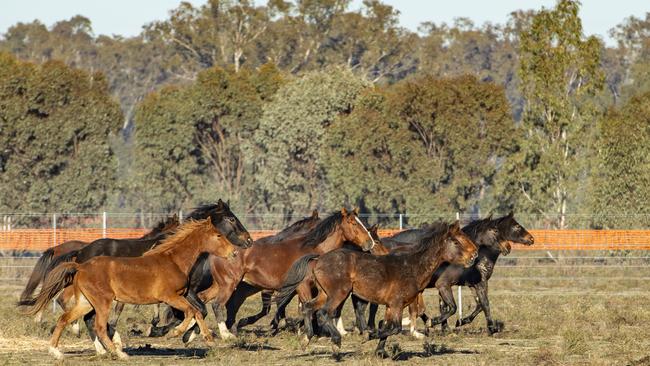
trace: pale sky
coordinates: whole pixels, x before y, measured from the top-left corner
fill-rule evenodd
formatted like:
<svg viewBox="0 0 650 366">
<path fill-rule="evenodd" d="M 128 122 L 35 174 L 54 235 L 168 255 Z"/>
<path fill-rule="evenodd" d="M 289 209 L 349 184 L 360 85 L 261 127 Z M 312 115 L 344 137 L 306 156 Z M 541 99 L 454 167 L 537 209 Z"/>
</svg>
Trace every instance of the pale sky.
<svg viewBox="0 0 650 366">
<path fill-rule="evenodd" d="M 80 14 L 90 18 L 95 34 L 133 36 L 140 32 L 142 25 L 152 21 L 166 19 L 169 10 L 178 6 L 180 0 L 115 0 L 107 1 L 73 0 L 0 0 L 0 33 L 5 33 L 10 26 L 18 22 L 30 22 L 36 18 L 48 26 L 59 20 L 68 19 L 75 15 Z M 455 17 L 467 17 L 480 25 L 487 21 L 504 24 L 510 12 L 519 9 L 538 9 L 544 6 L 548 8 L 555 4 L 555 0 L 398 0 L 383 0 L 401 11 L 400 21 L 401 25 L 415 31 L 421 22 L 428 21 L 452 23 Z M 601 36 L 610 46 L 614 43 L 609 39 L 608 30 L 632 15 L 641 18 L 645 17 L 645 13 L 650 11 L 650 0 L 583 0 L 581 14 L 584 30 L 587 35 L 595 34 Z M 353 0 L 351 9 L 360 9 L 361 0 Z M 203 4 L 206 0 L 188 0 L 196 6 Z M 258 4 L 265 2 L 257 0 Z"/>
</svg>

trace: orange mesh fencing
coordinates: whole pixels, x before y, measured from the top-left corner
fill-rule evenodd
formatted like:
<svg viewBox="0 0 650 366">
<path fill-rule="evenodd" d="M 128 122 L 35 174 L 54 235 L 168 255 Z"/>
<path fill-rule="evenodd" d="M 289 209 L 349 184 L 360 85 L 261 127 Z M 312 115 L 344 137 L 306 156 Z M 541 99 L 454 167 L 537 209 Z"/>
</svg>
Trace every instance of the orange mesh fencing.
<svg viewBox="0 0 650 366">
<path fill-rule="evenodd" d="M 532 246 L 514 245 L 513 250 L 650 250 L 650 230 L 528 230 L 535 237 L 535 244 Z M 24 250 L 41 251 L 70 240 L 78 240 L 90 242 L 103 237 L 102 229 L 57 229 L 56 233 L 51 229 L 15 229 L 8 231 L 0 231 L 0 250 Z M 117 238 L 133 238 L 143 236 L 148 230 L 140 229 L 108 228 L 106 232 L 106 237 Z M 278 230 L 250 230 L 251 236 L 256 240 L 263 237 L 275 234 Z M 378 231 L 381 237 L 393 235 L 400 230 L 383 229 Z"/>
</svg>

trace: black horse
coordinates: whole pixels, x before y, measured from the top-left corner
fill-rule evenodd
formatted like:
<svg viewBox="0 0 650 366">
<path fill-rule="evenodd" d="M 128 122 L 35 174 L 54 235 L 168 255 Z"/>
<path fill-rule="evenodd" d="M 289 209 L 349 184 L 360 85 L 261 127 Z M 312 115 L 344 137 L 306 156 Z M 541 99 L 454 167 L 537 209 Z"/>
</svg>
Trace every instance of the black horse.
<svg viewBox="0 0 650 366">
<path fill-rule="evenodd" d="M 531 246 L 534 242 L 532 235 L 515 220 L 512 212 L 505 216 L 495 219 L 489 218 L 473 221 L 462 229 L 476 244 L 479 248 L 478 257 L 473 266 L 466 268 L 457 265 L 447 264 L 442 265 L 433 275 L 427 288 L 437 288 L 441 297 L 440 306 L 441 315 L 430 320 L 432 325 L 441 324 L 443 330 L 448 330 L 447 319 L 455 313 L 457 309 L 451 287 L 455 285 L 472 287 L 476 293 L 477 303 L 475 310 L 467 317 L 458 322 L 457 327 L 471 322 L 481 311 L 485 312 L 487 322 L 488 332 L 492 334 L 500 330 L 491 317 L 490 307 L 487 294 L 488 288 L 488 281 L 493 273 L 494 267 L 500 254 L 508 255 L 511 248 L 510 243 L 517 243 Z M 390 238 L 394 240 L 416 239 L 422 236 L 427 230 L 415 229 L 404 234 L 400 233 Z M 378 306 L 371 303 L 367 327 L 374 329 L 375 317 Z M 363 317 L 357 317 L 358 328 L 363 332 L 366 328 Z M 364 313 L 365 303 L 355 301 L 355 307 L 359 307 L 360 315 Z M 426 324 L 428 318 L 426 314 L 421 315 Z M 388 242 L 384 238 L 383 243 Z"/>
</svg>

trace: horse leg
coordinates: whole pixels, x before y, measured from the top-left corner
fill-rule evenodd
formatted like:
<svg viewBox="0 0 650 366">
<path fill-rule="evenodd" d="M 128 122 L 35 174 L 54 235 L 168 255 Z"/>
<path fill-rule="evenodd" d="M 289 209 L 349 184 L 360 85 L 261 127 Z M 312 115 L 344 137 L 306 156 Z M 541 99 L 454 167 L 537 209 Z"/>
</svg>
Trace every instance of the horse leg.
<svg viewBox="0 0 650 366">
<path fill-rule="evenodd" d="M 302 307 L 303 317 L 304 321 L 305 333 L 301 341 L 301 345 L 305 348 L 309 343 L 311 339 L 314 335 L 313 325 L 312 320 L 314 312 L 322 308 L 327 300 L 327 296 L 324 291 L 321 290 L 316 297 L 308 301 L 304 302 Z"/>
<path fill-rule="evenodd" d="M 365 318 L 365 312 L 368 302 L 360 298 L 353 294 L 352 295 L 352 302 L 355 314 L 356 325 L 360 335 L 363 335 L 366 331 L 368 327 Z"/>
<path fill-rule="evenodd" d="M 479 303 L 485 315 L 487 322 L 487 328 L 490 335 L 501 331 L 500 326 L 495 323 L 491 316 L 491 312 L 490 307 L 488 296 L 488 284 L 485 280 L 475 286 L 475 289 Z"/>
<path fill-rule="evenodd" d="M 368 320 L 367 324 L 367 328 L 370 333 L 374 332 L 376 328 L 375 321 L 377 310 L 378 312 L 379 305 L 374 303 L 370 303 L 369 310 Z"/>
<path fill-rule="evenodd" d="M 179 295 L 171 297 L 164 300 L 168 305 L 184 312 L 184 320 L 174 330 L 171 334 L 172 338 L 183 334 L 195 321 L 197 322 L 206 344 L 210 345 L 214 344 L 212 336 L 204 320 L 201 310 L 194 307 L 188 299 Z"/>
<path fill-rule="evenodd" d="M 76 305 L 69 310 L 65 311 L 59 318 L 52 334 L 48 351 L 53 356 L 58 359 L 62 359 L 63 355 L 58 348 L 59 340 L 64 329 L 67 325 L 85 315 L 93 310 L 93 308 L 87 300 L 84 298 L 79 300 Z"/>
<path fill-rule="evenodd" d="M 456 327 L 459 327 L 472 322 L 478 314 L 483 311 L 480 301 L 478 296 L 475 297 L 476 303 L 475 307 L 471 314 L 461 319 L 456 321 Z"/>
<path fill-rule="evenodd" d="M 151 325 L 155 327 L 156 326 L 157 326 L 160 321 L 160 303 L 158 304 L 154 304 L 154 315 L 151 321 Z"/>
<path fill-rule="evenodd" d="M 334 352 L 338 352 L 341 346 L 341 334 L 333 321 L 338 309 L 344 302 L 351 292 L 351 288 L 347 286 L 341 286 L 325 296 L 327 299 L 322 308 L 317 311 L 316 315 L 320 326 L 330 334 L 331 341 L 334 345 Z M 323 293 L 324 291 L 319 292 Z"/>
<path fill-rule="evenodd" d="M 377 338 L 379 338 L 379 342 L 375 352 L 376 355 L 380 357 L 385 358 L 389 356 L 384 348 L 388 337 L 400 333 L 402 328 L 402 309 L 403 307 L 398 304 L 387 305 L 383 326 L 377 333 Z"/>
<path fill-rule="evenodd" d="M 113 315 L 109 321 L 109 325 L 114 328 L 116 326 L 120 316 L 123 311 L 125 304 L 121 302 L 117 301 L 114 307 L 113 311 Z"/>
<path fill-rule="evenodd" d="M 246 299 L 251 296 L 260 291 L 261 289 L 248 284 L 242 281 L 237 287 L 230 297 L 226 304 L 227 314 L 226 325 L 232 332 L 236 334 L 239 328 L 235 325 L 236 316 L 239 309 Z"/>
<path fill-rule="evenodd" d="M 457 309 L 455 301 L 453 295 L 452 290 L 450 286 L 443 286 L 445 287 L 438 288 L 440 296 L 446 307 L 439 316 L 431 319 L 432 326 L 438 324 L 442 324 L 443 331 L 448 329 L 447 320 L 451 315 L 455 314 Z"/>
<path fill-rule="evenodd" d="M 270 325 L 272 329 L 272 335 L 276 335 L 279 331 L 280 325 L 280 321 L 284 319 L 285 321 L 285 326 L 286 324 L 286 308 L 287 306 L 290 302 L 293 297 L 292 295 L 292 298 L 288 301 L 277 307 L 276 312 L 273 319 L 272 320 Z M 270 297 L 268 301 L 271 301 Z M 263 295 L 264 297 L 264 292 Z"/>
<path fill-rule="evenodd" d="M 150 325 L 148 332 L 146 332 L 146 337 L 161 337 L 169 333 L 172 329 L 180 324 L 184 318 L 184 313 L 181 311 L 172 307 L 167 307 L 163 315 L 170 320 L 165 325 L 161 326 Z"/>
<path fill-rule="evenodd" d="M 207 317 L 208 313 L 207 309 L 205 305 L 191 289 L 186 296 L 186 297 L 194 307 L 199 309 L 204 319 Z M 197 333 L 197 329 L 200 330 L 200 328 L 196 328 L 198 321 L 193 328 L 185 332 L 182 339 L 185 344 L 186 344 L 192 341 Z"/>
<path fill-rule="evenodd" d="M 334 319 L 334 323 L 336 324 L 336 328 L 340 335 L 345 337 L 348 333 L 345 328 L 343 322 L 341 318 L 342 310 L 345 303 L 345 300 L 347 300 L 347 295 L 346 297 L 335 310 Z"/>
<path fill-rule="evenodd" d="M 416 325 L 419 312 L 421 307 L 420 302 L 422 299 L 422 293 L 419 293 L 415 300 L 408 306 L 409 310 L 410 322 L 410 334 L 417 339 L 422 339 L 426 336 L 416 330 Z M 426 323 L 425 326 L 426 328 Z"/>
<path fill-rule="evenodd" d="M 248 325 L 253 324 L 262 318 L 270 313 L 271 303 L 271 299 L 273 291 L 265 291 L 267 290 L 261 292 L 262 302 L 262 308 L 259 313 L 242 319 L 238 322 L 237 327 L 238 329 Z"/>
<path fill-rule="evenodd" d="M 91 299 L 89 299 L 95 310 L 94 328 L 97 337 L 106 350 L 107 350 L 112 354 L 116 354 L 119 359 L 124 359 L 128 358 L 128 355 L 121 350 L 121 340 L 119 333 L 115 332 L 112 338 L 110 337 L 108 331 L 108 320 L 112 303 L 112 299 L 107 297 L 100 297 L 98 296 Z"/>
</svg>

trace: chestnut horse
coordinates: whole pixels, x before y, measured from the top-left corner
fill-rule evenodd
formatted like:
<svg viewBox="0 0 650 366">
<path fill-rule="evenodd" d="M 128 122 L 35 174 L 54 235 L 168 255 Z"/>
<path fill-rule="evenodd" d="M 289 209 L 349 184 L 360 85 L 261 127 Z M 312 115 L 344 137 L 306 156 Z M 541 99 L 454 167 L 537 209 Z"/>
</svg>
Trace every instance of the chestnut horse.
<svg viewBox="0 0 650 366">
<path fill-rule="evenodd" d="M 217 315 L 219 323 L 219 330 L 222 337 L 234 337 L 228 330 L 236 331 L 241 322 L 234 327 L 237 312 L 245 299 L 262 290 L 276 290 L 280 288 L 287 273 L 294 261 L 308 254 L 322 254 L 342 247 L 343 243 L 347 241 L 355 244 L 365 250 L 370 250 L 375 244 L 370 234 L 358 217 L 357 209 L 349 211 L 344 208 L 339 212 L 333 213 L 322 221 L 312 230 L 303 236 L 296 237 L 270 244 L 262 244 L 254 243 L 252 247 L 240 253 L 239 261 L 226 264 L 213 260 L 211 264 L 211 273 L 214 282 L 212 286 L 199 294 L 200 300 L 206 303 L 213 300 L 220 304 L 226 304 L 227 316 L 224 324 L 223 319 L 222 306 L 217 307 Z M 187 333 L 183 339 L 187 339 L 191 334 Z"/>
<path fill-rule="evenodd" d="M 57 258 L 64 258 L 69 253 L 78 251 L 90 243 L 76 240 L 70 240 L 44 251 L 42 255 L 37 262 L 32 272 L 24 290 L 19 299 L 26 300 L 30 298 L 38 286 L 43 281 L 51 266 L 52 261 Z M 138 239 L 149 239 L 158 235 L 172 230 L 179 226 L 179 222 L 177 214 L 160 222 L 150 231 Z M 40 322 L 42 317 L 42 312 L 39 312 L 34 319 L 36 322 Z M 79 334 L 79 328 L 77 324 L 75 328 L 75 333 Z M 59 304 L 63 307 L 63 301 Z M 120 240 L 118 239 L 109 239 L 112 240 Z"/>
<path fill-rule="evenodd" d="M 459 222 L 450 225 L 442 224 L 429 236 L 423 238 L 415 250 L 405 254 L 391 254 L 379 256 L 345 249 L 332 251 L 319 257 L 311 272 L 318 290 L 318 296 L 302 305 L 306 331 L 305 338 L 307 345 L 313 334 L 311 323 L 312 314 L 315 310 L 319 324 L 329 333 L 336 348 L 340 347 L 341 337 L 332 320 L 337 308 L 351 293 L 366 301 L 386 305 L 385 321 L 382 329 L 370 338 L 380 338 L 376 353 L 385 357 L 385 345 L 387 337 L 401 332 L 402 308 L 412 303 L 425 288 L 435 270 L 444 262 L 448 262 L 466 266 L 470 265 L 477 256 L 477 246 L 460 229 Z M 282 292 L 289 293 L 291 286 L 295 290 L 307 274 L 307 263 L 312 260 L 311 256 L 304 256 L 292 267 L 293 271 L 287 275 L 287 283 Z M 277 302 L 281 303 L 286 301 L 280 297 Z"/>
<path fill-rule="evenodd" d="M 71 262 L 62 264 L 48 275 L 37 298 L 32 301 L 19 303 L 30 306 L 25 313 L 32 314 L 40 310 L 65 287 L 73 284 L 75 300 L 75 306 L 67 311 L 59 318 L 50 342 L 49 352 L 58 359 L 64 356 L 57 347 L 63 329 L 71 322 L 95 310 L 94 328 L 99 341 L 104 348 L 121 358 L 128 357 L 122 350 L 119 333 L 115 332 L 111 340 L 107 331 L 107 324 L 110 307 L 114 300 L 127 303 L 140 304 L 153 304 L 163 302 L 184 312 L 186 318 L 175 331 L 175 335 L 182 334 L 195 319 L 207 344 L 212 342 L 212 337 L 199 310 L 181 295 L 187 290 L 187 281 L 191 267 L 201 253 L 206 252 L 223 257 L 232 256 L 239 247 L 245 248 L 251 246 L 252 240 L 249 234 L 234 215 L 226 214 L 222 212 L 211 212 L 208 219 L 198 221 L 190 220 L 183 224 L 174 235 L 164 240 L 162 244 L 140 257 L 125 258 L 100 256 L 81 264 Z"/>
<path fill-rule="evenodd" d="M 212 286 L 214 282 L 211 270 L 211 266 L 224 268 L 232 265 L 232 261 L 225 260 L 220 257 L 208 255 L 201 255 L 195 264 L 190 274 L 189 285 L 190 292 L 197 294 L 207 289 Z M 254 242 L 254 244 L 268 244 L 278 242 L 303 235 L 310 231 L 321 221 L 315 209 L 310 216 L 302 219 L 292 224 L 278 233 L 274 235 L 261 238 Z M 152 326 L 148 333 L 148 336 L 158 337 L 166 334 L 183 320 L 183 314 L 177 310 L 168 308 L 165 314 L 167 320 L 167 324 L 157 328 L 157 321 L 152 322 Z M 262 294 L 263 303 L 265 306 L 260 313 L 268 313 L 266 306 L 268 303 L 267 298 L 271 298 L 272 292 L 263 291 Z M 222 316 L 218 307 L 225 305 L 225 300 L 221 303 L 215 301 L 212 303 L 213 311 L 217 317 Z M 220 329 L 225 332 L 225 327 L 220 320 Z M 224 338 L 228 337 L 229 332 L 220 335 Z M 204 317 L 208 314 L 205 311 Z"/>
</svg>

